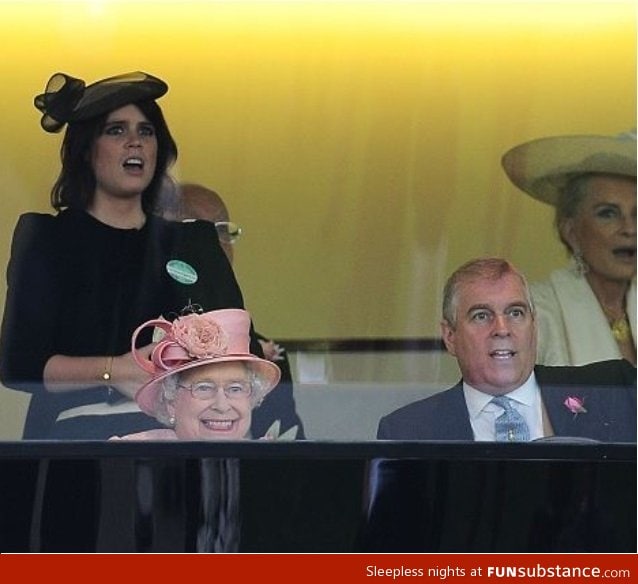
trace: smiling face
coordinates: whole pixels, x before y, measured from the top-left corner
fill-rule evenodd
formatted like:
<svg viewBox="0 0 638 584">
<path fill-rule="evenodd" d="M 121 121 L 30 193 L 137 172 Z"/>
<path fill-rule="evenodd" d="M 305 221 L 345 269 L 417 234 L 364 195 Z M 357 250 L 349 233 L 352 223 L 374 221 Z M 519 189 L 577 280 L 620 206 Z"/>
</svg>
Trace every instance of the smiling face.
<svg viewBox="0 0 638 584">
<path fill-rule="evenodd" d="M 211 384 L 217 387 L 217 391 L 205 399 L 196 398 L 188 388 L 180 387 L 174 401 L 168 405 L 168 411 L 175 419 L 175 432 L 180 440 L 240 440 L 248 437 L 251 423 L 254 396 L 245 395 L 240 388 L 250 387 L 251 377 L 248 367 L 239 362 L 222 362 L 194 368 L 181 374 L 179 380 L 179 386 L 192 386 L 196 384 Z"/>
<path fill-rule="evenodd" d="M 502 395 L 519 387 L 527 380 L 534 367 L 536 355 L 536 324 L 526 297 L 525 288 L 520 278 L 515 273 L 506 273 L 497 279 L 475 278 L 459 282 L 456 293 L 455 305 L 456 325 L 444 320 L 441 325 L 443 340 L 448 351 L 457 358 L 464 381 L 476 389 L 492 395 Z"/>
<path fill-rule="evenodd" d="M 586 193 L 574 216 L 564 220 L 560 226 L 561 234 L 572 250 L 580 250 L 589 269 L 588 277 L 610 281 L 629 281 L 636 273 L 636 183 L 633 178 L 609 175 L 593 175 L 584 186 Z"/>
<path fill-rule="evenodd" d="M 158 143 L 153 125 L 136 105 L 127 105 L 110 113 L 100 134 L 94 142 L 91 158 L 96 181 L 96 196 L 110 196 L 120 198 L 128 198 L 141 195 L 153 178 L 156 166 Z"/>
</svg>

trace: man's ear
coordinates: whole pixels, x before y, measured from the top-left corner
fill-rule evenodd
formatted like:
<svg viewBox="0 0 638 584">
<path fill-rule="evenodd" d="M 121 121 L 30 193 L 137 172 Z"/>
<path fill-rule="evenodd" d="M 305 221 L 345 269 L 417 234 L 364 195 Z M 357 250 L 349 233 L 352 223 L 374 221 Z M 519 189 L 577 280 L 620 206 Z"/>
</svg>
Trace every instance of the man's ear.
<svg viewBox="0 0 638 584">
<path fill-rule="evenodd" d="M 441 332 L 441 336 L 447 350 L 451 355 L 456 356 L 455 349 L 455 331 L 447 320 L 442 320 L 440 324 Z"/>
<path fill-rule="evenodd" d="M 535 311 L 531 313 L 532 317 L 532 327 L 533 343 L 536 348 L 536 350 L 538 355 L 538 315 L 536 311 Z"/>
</svg>

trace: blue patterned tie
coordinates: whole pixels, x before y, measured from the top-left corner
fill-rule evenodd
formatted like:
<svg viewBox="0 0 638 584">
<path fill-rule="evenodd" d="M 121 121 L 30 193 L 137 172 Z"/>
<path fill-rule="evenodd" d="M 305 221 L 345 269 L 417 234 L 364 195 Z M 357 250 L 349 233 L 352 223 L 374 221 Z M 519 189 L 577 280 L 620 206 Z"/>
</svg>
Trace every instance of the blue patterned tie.
<svg viewBox="0 0 638 584">
<path fill-rule="evenodd" d="M 505 396 L 497 396 L 490 401 L 505 410 L 495 421 L 496 441 L 500 442 L 519 441 L 530 441 L 530 436 L 529 429 L 522 415 L 512 406 L 511 399 Z"/>
</svg>

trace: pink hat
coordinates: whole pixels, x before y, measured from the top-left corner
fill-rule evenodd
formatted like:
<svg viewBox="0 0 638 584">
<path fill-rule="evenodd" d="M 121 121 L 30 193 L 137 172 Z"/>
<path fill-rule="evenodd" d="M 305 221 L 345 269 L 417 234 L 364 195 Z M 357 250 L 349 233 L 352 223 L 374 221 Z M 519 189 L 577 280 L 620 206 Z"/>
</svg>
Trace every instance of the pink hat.
<svg viewBox="0 0 638 584">
<path fill-rule="evenodd" d="M 142 410 L 152 416 L 156 415 L 160 401 L 162 381 L 169 377 L 193 368 L 216 363 L 239 361 L 250 363 L 251 368 L 263 383 L 264 391 L 262 397 L 274 388 L 279 381 L 281 373 L 276 364 L 251 354 L 249 350 L 250 340 L 250 316 L 247 311 L 240 309 L 223 309 L 202 313 L 194 313 L 179 317 L 172 322 L 162 318 L 148 321 L 136 329 L 132 337 L 132 354 L 137 364 L 146 371 L 152 374 L 152 379 L 138 390 L 135 399 Z M 145 328 L 150 326 L 157 327 L 166 333 L 153 349 L 149 359 L 143 358 L 139 353 L 135 345 L 138 334 Z"/>
</svg>

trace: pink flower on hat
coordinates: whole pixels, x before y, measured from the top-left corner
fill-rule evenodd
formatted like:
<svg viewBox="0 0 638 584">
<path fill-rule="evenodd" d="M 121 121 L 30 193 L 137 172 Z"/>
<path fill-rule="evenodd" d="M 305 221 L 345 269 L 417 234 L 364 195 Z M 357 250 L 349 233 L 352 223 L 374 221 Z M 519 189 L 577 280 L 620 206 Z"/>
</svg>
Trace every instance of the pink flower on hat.
<svg viewBox="0 0 638 584">
<path fill-rule="evenodd" d="M 575 416 L 581 413 L 588 413 L 584 406 L 584 400 L 578 397 L 574 396 L 569 396 L 564 400 L 564 404 Z"/>
<path fill-rule="evenodd" d="M 190 314 L 176 319 L 173 323 L 171 329 L 171 335 L 175 341 L 185 349 L 191 357 L 196 358 L 215 357 L 227 354 L 229 340 L 224 330 L 216 320 L 207 314 Z"/>
</svg>

